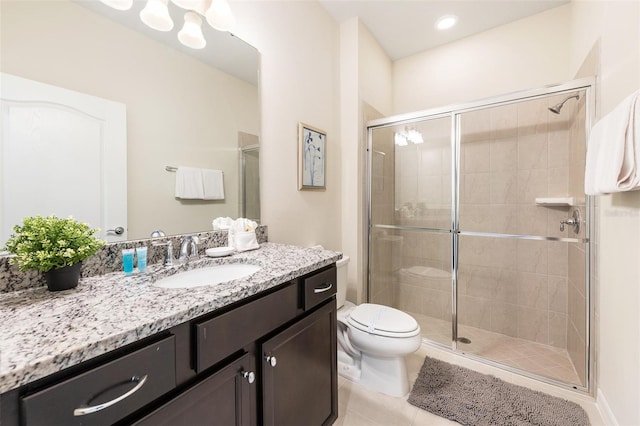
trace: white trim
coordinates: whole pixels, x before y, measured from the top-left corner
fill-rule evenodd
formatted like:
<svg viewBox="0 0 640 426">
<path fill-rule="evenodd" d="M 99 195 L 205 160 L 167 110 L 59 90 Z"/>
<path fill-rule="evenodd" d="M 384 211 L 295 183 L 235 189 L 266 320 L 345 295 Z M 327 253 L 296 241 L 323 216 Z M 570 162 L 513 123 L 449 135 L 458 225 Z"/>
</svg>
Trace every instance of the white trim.
<svg viewBox="0 0 640 426">
<path fill-rule="evenodd" d="M 597 393 L 596 406 L 602 418 L 607 426 L 620 426 L 606 399 L 601 389 L 598 387 Z"/>
</svg>

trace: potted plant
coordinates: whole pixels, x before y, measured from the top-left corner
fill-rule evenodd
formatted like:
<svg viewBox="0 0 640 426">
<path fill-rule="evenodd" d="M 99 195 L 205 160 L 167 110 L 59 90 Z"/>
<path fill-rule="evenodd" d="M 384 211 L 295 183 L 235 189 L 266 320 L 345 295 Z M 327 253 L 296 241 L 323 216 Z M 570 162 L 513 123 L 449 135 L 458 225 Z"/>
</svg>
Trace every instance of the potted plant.
<svg viewBox="0 0 640 426">
<path fill-rule="evenodd" d="M 88 224 L 79 222 L 70 217 L 65 219 L 52 215 L 47 217 L 35 216 L 24 218 L 22 225 L 16 225 L 13 229 L 14 233 L 5 244 L 5 249 L 15 255 L 10 259 L 10 263 L 17 264 L 21 270 L 35 269 L 44 273 L 49 291 L 57 291 L 73 288 L 77 286 L 80 276 L 81 261 L 96 253 L 106 243 L 93 235 L 99 230 L 90 228 Z"/>
</svg>

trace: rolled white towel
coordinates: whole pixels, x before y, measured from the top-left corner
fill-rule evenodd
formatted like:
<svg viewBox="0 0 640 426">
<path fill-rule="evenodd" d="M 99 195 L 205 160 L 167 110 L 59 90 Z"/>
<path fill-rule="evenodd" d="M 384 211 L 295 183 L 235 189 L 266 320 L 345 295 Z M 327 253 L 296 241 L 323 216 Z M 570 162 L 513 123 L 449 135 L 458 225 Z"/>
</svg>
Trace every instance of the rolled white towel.
<svg viewBox="0 0 640 426">
<path fill-rule="evenodd" d="M 635 190 L 640 190 L 640 91 L 637 91 L 626 98 L 608 114 L 598 121 L 591 131 L 587 151 L 585 174 L 585 193 L 589 195 L 596 195 Z"/>
</svg>

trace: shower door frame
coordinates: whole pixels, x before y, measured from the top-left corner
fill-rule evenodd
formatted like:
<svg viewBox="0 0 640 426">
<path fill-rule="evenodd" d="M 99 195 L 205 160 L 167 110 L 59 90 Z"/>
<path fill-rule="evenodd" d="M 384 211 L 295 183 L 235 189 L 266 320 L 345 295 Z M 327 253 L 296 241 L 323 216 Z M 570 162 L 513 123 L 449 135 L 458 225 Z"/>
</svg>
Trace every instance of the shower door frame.
<svg viewBox="0 0 640 426">
<path fill-rule="evenodd" d="M 592 122 L 595 117 L 595 77 L 590 77 L 538 88 L 514 92 L 470 102 L 457 104 L 372 120 L 366 123 L 367 138 L 366 157 L 366 223 L 367 229 L 365 266 L 366 270 L 365 280 L 366 300 L 370 302 L 371 286 L 372 233 L 374 228 L 394 230 L 421 230 L 442 233 L 448 233 L 440 229 L 420 228 L 392 225 L 376 225 L 372 223 L 372 197 L 373 129 L 411 124 L 422 121 L 450 117 L 451 121 L 451 222 L 449 233 L 452 234 L 451 264 L 452 274 L 452 338 L 450 347 L 423 337 L 424 343 L 442 348 L 463 356 L 518 374 L 571 390 L 591 395 L 595 393 L 596 364 L 595 359 L 595 327 L 593 321 L 595 317 L 595 287 L 593 282 L 595 263 L 593 233 L 596 219 L 595 197 L 585 195 L 585 238 L 570 238 L 530 236 L 511 234 L 495 234 L 484 232 L 459 231 L 459 189 L 461 122 L 461 114 L 469 112 L 562 94 L 567 94 L 580 90 L 585 90 L 585 145 L 588 141 Z M 458 349 L 457 343 L 458 333 L 457 317 L 458 269 L 459 239 L 460 235 L 524 239 L 549 241 L 578 242 L 585 244 L 586 330 L 586 366 L 584 386 L 563 382 L 516 368 Z"/>
</svg>

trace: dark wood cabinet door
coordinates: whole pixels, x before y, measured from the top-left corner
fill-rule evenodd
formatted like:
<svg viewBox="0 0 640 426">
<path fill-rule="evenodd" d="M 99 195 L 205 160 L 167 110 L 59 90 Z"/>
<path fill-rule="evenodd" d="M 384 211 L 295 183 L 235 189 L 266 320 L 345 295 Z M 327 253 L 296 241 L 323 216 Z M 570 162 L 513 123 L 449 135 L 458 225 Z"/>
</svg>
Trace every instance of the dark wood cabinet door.
<svg viewBox="0 0 640 426">
<path fill-rule="evenodd" d="M 337 417 L 336 317 L 335 298 L 312 313 L 262 344 L 262 362 L 263 396 L 262 419 L 265 426 L 311 426 L 332 424 Z"/>
<path fill-rule="evenodd" d="M 197 426 L 201 425 L 214 426 L 251 426 L 257 424 L 256 395 L 257 377 L 255 377 L 255 357 L 251 354 L 246 354 L 239 359 L 196 384 L 173 399 L 134 424 L 141 426 Z M 249 380 L 249 373 L 254 373 L 253 377 Z"/>
</svg>

